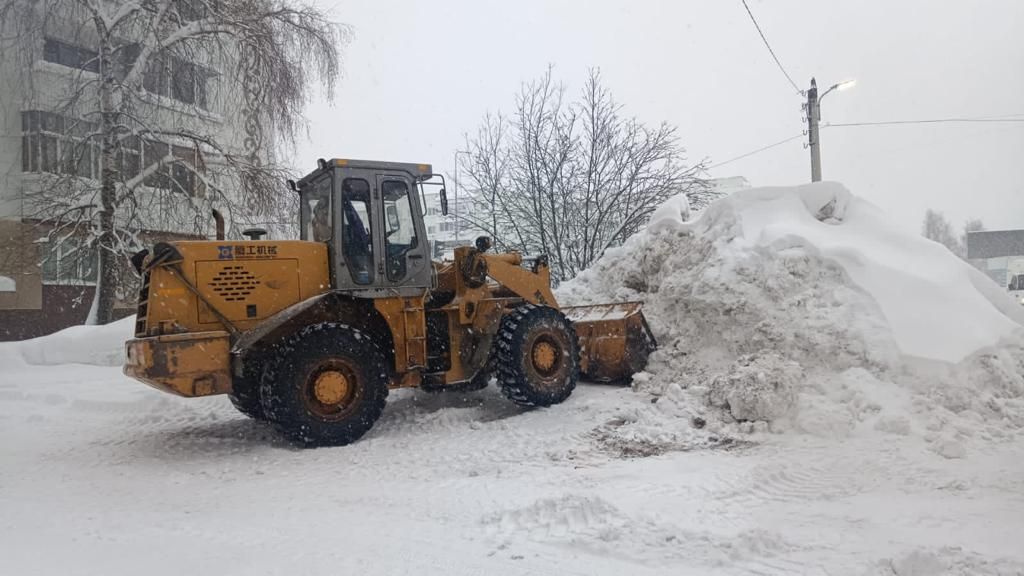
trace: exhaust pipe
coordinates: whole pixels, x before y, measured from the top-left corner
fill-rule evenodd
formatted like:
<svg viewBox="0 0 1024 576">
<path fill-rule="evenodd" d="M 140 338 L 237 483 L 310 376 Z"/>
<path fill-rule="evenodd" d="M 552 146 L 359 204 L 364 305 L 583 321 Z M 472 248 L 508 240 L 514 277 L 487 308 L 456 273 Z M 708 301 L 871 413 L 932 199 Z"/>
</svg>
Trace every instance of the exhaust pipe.
<svg viewBox="0 0 1024 576">
<path fill-rule="evenodd" d="M 224 219 L 222 215 L 217 209 L 213 209 L 212 212 L 216 225 L 216 240 L 220 241 L 225 239 L 225 226 Z"/>
</svg>

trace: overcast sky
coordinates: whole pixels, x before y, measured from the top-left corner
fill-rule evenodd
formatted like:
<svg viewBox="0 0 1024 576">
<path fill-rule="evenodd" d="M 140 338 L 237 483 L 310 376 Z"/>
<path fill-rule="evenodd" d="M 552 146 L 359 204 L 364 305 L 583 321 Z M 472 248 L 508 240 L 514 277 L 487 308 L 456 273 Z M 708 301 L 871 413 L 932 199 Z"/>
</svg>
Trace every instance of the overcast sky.
<svg viewBox="0 0 1024 576">
<path fill-rule="evenodd" d="M 589 67 L 598 67 L 625 112 L 653 125 L 664 120 L 678 126 L 689 157 L 718 163 L 803 132 L 801 98 L 776 67 L 739 0 L 647 1 L 529 1 L 433 0 L 429 2 L 318 0 L 334 19 L 352 26 L 353 38 L 344 51 L 344 73 L 333 105 L 318 97 L 309 110 L 310 138 L 298 145 L 296 167 L 304 172 L 313 168 L 316 157 L 346 157 L 432 163 L 437 171 L 451 172 L 454 153 L 488 110 L 510 112 L 520 83 L 541 75 L 550 63 L 571 92 L 578 92 Z M 1024 0 L 858 0 L 747 0 L 784 67 L 802 89 L 816 75 L 820 88 L 851 77 L 858 81 L 852 89 L 830 94 L 822 103 L 822 124 L 960 117 L 1016 116 L 1024 120 Z M 982 218 L 989 229 L 1024 228 L 1024 122 L 827 128 L 822 131 L 823 174 L 887 210 L 898 223 L 917 229 L 927 207 L 941 210 L 958 225 L 970 217 Z M 711 177 L 742 175 L 754 185 L 789 185 L 809 181 L 809 154 L 800 139 L 712 170 Z"/>
</svg>

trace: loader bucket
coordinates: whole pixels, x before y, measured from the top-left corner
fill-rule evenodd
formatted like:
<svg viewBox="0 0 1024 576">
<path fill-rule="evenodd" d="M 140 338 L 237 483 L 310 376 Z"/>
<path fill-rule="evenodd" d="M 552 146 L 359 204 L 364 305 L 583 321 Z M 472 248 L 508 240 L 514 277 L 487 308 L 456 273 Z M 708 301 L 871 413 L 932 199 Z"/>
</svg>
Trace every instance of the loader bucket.
<svg viewBox="0 0 1024 576">
<path fill-rule="evenodd" d="M 641 301 L 585 306 L 565 307 L 561 310 L 573 324 L 581 345 L 581 372 L 585 379 L 601 382 L 628 382 L 632 375 L 645 367 L 649 355 L 657 345 L 641 310 Z"/>
</svg>

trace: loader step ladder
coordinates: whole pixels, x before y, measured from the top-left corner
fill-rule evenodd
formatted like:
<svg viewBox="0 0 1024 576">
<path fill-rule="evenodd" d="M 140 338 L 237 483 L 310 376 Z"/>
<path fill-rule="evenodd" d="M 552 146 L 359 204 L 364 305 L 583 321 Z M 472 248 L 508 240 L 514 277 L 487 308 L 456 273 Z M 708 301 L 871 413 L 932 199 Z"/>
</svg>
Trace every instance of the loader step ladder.
<svg viewBox="0 0 1024 576">
<path fill-rule="evenodd" d="M 427 343 L 425 313 L 425 308 L 421 306 L 415 306 L 412 299 L 403 299 L 403 318 L 404 334 L 406 345 L 406 357 L 409 369 L 424 369 L 427 364 Z"/>
</svg>

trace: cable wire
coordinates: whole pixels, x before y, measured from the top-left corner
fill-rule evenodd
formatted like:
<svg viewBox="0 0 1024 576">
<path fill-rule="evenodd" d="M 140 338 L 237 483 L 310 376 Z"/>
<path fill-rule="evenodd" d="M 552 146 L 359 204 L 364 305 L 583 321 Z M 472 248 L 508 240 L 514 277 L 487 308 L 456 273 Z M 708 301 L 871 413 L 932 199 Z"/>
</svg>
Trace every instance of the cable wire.
<svg viewBox="0 0 1024 576">
<path fill-rule="evenodd" d="M 950 123 L 954 122 L 965 123 L 1014 122 L 1024 122 L 1023 114 L 1011 114 L 1002 116 L 986 117 L 975 117 L 913 120 L 845 123 L 823 124 L 819 128 L 842 127 L 871 126 L 918 124 L 943 123 Z M 712 164 L 704 169 L 709 170 L 752 156 L 806 136 L 805 132 L 801 133 L 718 163 Z"/>
<path fill-rule="evenodd" d="M 803 94 L 803 92 L 797 85 L 789 74 L 785 69 L 769 43 L 766 37 L 749 7 L 746 0 L 741 0 L 750 18 L 769 52 L 782 73 L 783 73 L 790 84 L 798 93 Z"/>
<path fill-rule="evenodd" d="M 919 124 L 950 123 L 977 123 L 1024 122 L 1024 118 L 1008 117 L 985 117 L 981 118 L 948 118 L 938 119 L 908 120 L 865 122 L 843 123 L 833 123 L 823 124 L 821 128 L 836 127 L 873 126 L 898 125 Z"/>
<path fill-rule="evenodd" d="M 748 157 L 782 145 L 805 136 L 801 133 L 772 144 L 767 145 L 752 151 L 730 159 L 712 165 L 707 167 L 706 170 L 710 170 Z"/>
</svg>

